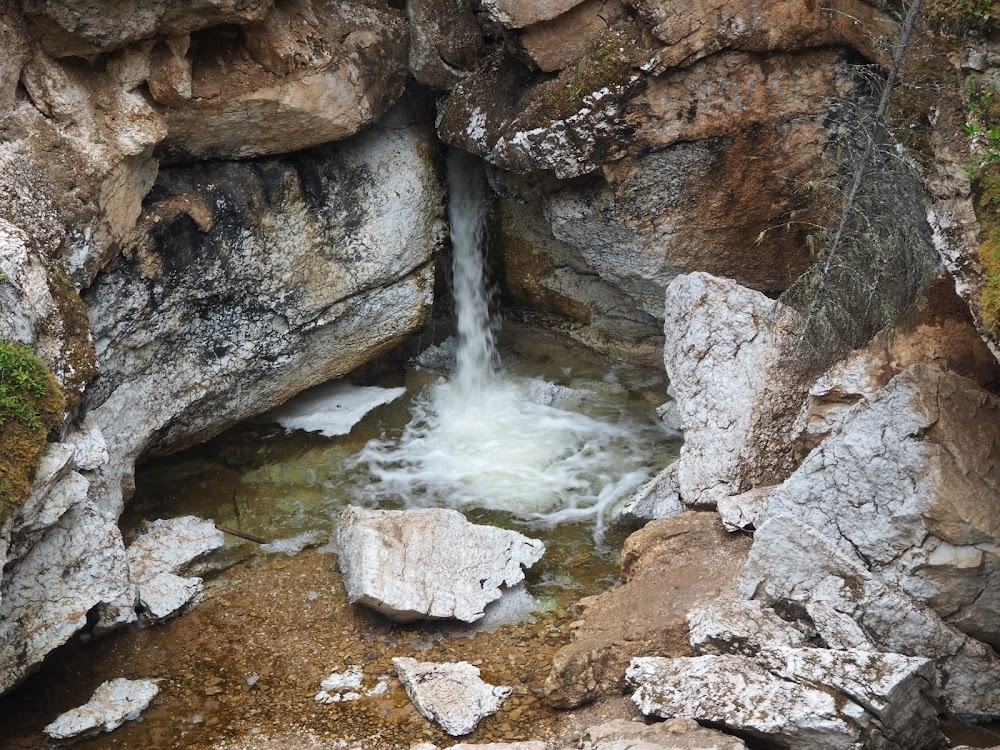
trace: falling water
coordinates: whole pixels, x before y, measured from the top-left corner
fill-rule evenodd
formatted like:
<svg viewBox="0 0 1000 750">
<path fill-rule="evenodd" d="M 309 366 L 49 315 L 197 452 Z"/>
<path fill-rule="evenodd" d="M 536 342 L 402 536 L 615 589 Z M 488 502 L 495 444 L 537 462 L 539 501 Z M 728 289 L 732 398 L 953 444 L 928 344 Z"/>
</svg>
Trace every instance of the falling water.
<svg viewBox="0 0 1000 750">
<path fill-rule="evenodd" d="M 427 388 L 412 404 L 412 419 L 398 438 L 387 437 L 369 442 L 356 459 L 370 470 L 374 481 L 358 493 L 363 499 L 392 498 L 408 506 L 478 507 L 510 511 L 522 517 L 552 523 L 577 520 L 595 520 L 600 528 L 604 509 L 633 490 L 650 475 L 652 445 L 658 444 L 655 425 L 639 425 L 619 407 L 626 391 L 615 382 L 585 381 L 561 385 L 540 379 L 514 376 L 499 366 L 489 314 L 489 297 L 484 268 L 483 243 L 486 222 L 485 181 L 479 164 L 469 157 L 453 153 L 449 159 L 450 219 L 454 259 L 454 289 L 458 334 L 455 370 Z"/>
</svg>

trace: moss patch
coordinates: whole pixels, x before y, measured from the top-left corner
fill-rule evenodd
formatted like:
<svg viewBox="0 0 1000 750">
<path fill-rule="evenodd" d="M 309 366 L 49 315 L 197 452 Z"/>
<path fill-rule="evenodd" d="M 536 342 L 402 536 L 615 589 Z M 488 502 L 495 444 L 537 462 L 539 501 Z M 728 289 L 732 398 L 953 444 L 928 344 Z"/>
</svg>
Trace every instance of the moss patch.
<svg viewBox="0 0 1000 750">
<path fill-rule="evenodd" d="M 60 270 L 50 270 L 48 276 L 49 288 L 58 309 L 63 326 L 62 337 L 65 343 L 65 359 L 66 365 L 62 373 L 64 393 L 66 401 L 65 409 L 73 414 L 79 405 L 85 388 L 97 375 L 96 355 L 90 337 L 90 326 L 86 308 L 75 287 L 67 275 Z"/>
<path fill-rule="evenodd" d="M 932 28 L 951 33 L 963 33 L 972 29 L 989 30 L 997 27 L 997 18 L 1000 13 L 1000 0 L 930 0 L 926 6 L 926 17 Z"/>
<path fill-rule="evenodd" d="M 50 430 L 60 422 L 66 402 L 56 379 L 46 366 L 29 348 L 3 341 L 0 345 L 0 525 L 6 520 L 30 495 L 30 484 L 45 446 L 46 438 Z"/>
</svg>

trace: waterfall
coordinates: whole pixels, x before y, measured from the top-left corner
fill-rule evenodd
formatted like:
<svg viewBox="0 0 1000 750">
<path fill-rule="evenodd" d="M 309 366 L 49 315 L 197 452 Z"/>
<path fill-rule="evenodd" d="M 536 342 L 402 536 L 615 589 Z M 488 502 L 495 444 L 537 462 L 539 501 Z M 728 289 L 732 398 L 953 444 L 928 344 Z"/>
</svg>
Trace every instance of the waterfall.
<svg viewBox="0 0 1000 750">
<path fill-rule="evenodd" d="M 594 521 L 599 534 L 604 510 L 651 476 L 655 425 L 634 422 L 623 407 L 628 392 L 614 381 L 567 377 L 565 384 L 512 374 L 499 363 L 490 318 L 483 249 L 486 221 L 485 197 L 487 188 L 481 167 L 471 156 L 454 152 L 449 157 L 449 216 L 454 257 L 453 283 L 457 322 L 454 370 L 447 376 L 424 388 L 411 405 L 411 420 L 400 435 L 369 441 L 355 460 L 369 470 L 373 481 L 356 492 L 359 502 L 387 500 L 409 506 L 477 507 L 507 511 L 527 519 L 555 524 L 564 521 Z"/>
<path fill-rule="evenodd" d="M 451 150 L 448 160 L 449 203 L 448 211 L 453 253 L 453 284 L 458 336 L 455 379 L 460 394 L 466 398 L 487 388 L 495 375 L 496 352 L 493 329 L 490 323 L 489 304 L 483 248 L 486 223 L 486 207 L 484 177 L 480 166 L 472 157 L 458 150 Z"/>
</svg>

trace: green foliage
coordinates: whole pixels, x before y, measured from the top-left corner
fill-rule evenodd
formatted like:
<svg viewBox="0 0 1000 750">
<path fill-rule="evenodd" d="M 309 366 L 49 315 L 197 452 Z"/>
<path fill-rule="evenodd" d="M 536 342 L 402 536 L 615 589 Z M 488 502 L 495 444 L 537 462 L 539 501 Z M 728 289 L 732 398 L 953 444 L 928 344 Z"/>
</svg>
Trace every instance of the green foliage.
<svg viewBox="0 0 1000 750">
<path fill-rule="evenodd" d="M 30 482 L 45 445 L 47 434 L 60 421 L 65 404 L 64 396 L 55 378 L 45 365 L 28 347 L 0 341 L 0 524 L 30 495 Z"/>
<path fill-rule="evenodd" d="M 926 7 L 926 16 L 929 23 L 934 29 L 954 33 L 963 33 L 973 29 L 988 30 L 993 28 L 1000 13 L 1000 0 L 928 0 Z"/>
</svg>

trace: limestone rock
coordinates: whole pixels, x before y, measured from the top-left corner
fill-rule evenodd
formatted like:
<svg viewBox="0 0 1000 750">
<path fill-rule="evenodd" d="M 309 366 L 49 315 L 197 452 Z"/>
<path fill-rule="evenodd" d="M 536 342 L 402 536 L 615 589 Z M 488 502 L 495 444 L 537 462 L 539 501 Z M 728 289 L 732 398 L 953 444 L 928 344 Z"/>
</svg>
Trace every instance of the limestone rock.
<svg viewBox="0 0 1000 750">
<path fill-rule="evenodd" d="M 854 558 L 845 554 L 834 544 L 808 525 L 789 517 L 779 515 L 771 518 L 758 528 L 751 553 L 740 580 L 740 594 L 769 605 L 779 602 L 785 607 L 794 603 L 804 608 L 813 603 L 822 602 L 835 611 L 852 619 L 880 650 L 933 660 L 942 676 L 939 699 L 950 714 L 977 717 L 997 717 L 1000 704 L 1000 659 L 992 649 L 955 629 L 927 607 L 916 602 L 899 589 L 883 583 Z"/>
<path fill-rule="evenodd" d="M 160 153 L 172 160 L 238 158 L 291 152 L 349 137 L 380 119 L 401 96 L 407 73 L 407 29 L 403 12 L 379 3 L 344 3 L 333 0 L 296 0 L 278 5 L 264 20 L 245 26 L 241 34 L 212 29 L 194 37 L 185 58 L 161 45 L 155 49 L 150 90 L 169 129 Z M 155 88 L 151 82 L 163 79 L 163 85 Z M 157 48 L 167 50 L 157 58 Z M 171 68 L 161 75 L 162 65 Z"/>
<path fill-rule="evenodd" d="M 94 320 L 102 378 L 91 394 L 91 414 L 103 429 L 117 473 L 130 473 L 134 459 L 147 450 L 169 453 L 210 437 L 240 420 L 269 409 L 308 387 L 339 377 L 381 353 L 422 324 L 430 309 L 432 258 L 442 235 L 442 191 L 428 131 L 418 112 L 403 104 L 379 126 L 348 142 L 287 159 L 250 163 L 216 163 L 166 170 L 142 222 L 144 240 L 130 258 L 103 274 L 85 295 Z M 110 475 L 107 492 L 114 494 L 119 480 Z"/>
<path fill-rule="evenodd" d="M 125 550 L 132 582 L 142 583 L 161 573 L 177 573 L 195 560 L 222 546 L 224 542 L 223 532 L 217 530 L 213 522 L 192 516 L 184 516 L 175 518 L 157 520 Z"/>
<path fill-rule="evenodd" d="M 551 20 L 533 24 L 523 30 L 519 43 L 526 54 L 543 72 L 553 72 L 563 69 L 593 48 L 598 33 L 621 19 L 625 14 L 625 8 L 619 0 L 585 0 L 573 8 Z"/>
<path fill-rule="evenodd" d="M 593 750 L 743 750 L 746 746 L 742 740 L 715 730 L 702 727 L 695 721 L 688 719 L 671 719 L 651 724 L 618 719 L 588 728 L 583 739 L 592 743 Z"/>
<path fill-rule="evenodd" d="M 106 516 L 88 500 L 70 506 L 23 557 L 8 561 L 3 578 L 3 597 L 0 603 L 0 693 L 5 692 L 22 679 L 52 650 L 61 645 L 86 624 L 88 611 L 100 603 L 115 600 L 127 587 L 127 571 L 123 544 L 115 518 Z"/>
<path fill-rule="evenodd" d="M 615 519 L 624 522 L 636 522 L 643 523 L 651 520 L 669 518 L 679 515 L 688 509 L 682 504 L 677 490 L 674 463 L 663 471 L 636 491 L 615 514 Z"/>
<path fill-rule="evenodd" d="M 138 718 L 142 711 L 146 709 L 159 691 L 157 680 L 131 680 L 120 678 L 101 683 L 87 704 L 60 715 L 57 719 L 45 727 L 44 731 L 52 740 L 63 740 L 80 738 L 93 734 L 113 731 L 126 722 Z"/>
<path fill-rule="evenodd" d="M 476 20 L 471 4 L 466 0 L 413 0 L 406 5 L 410 31 L 409 66 L 418 82 L 432 87 L 448 89 L 474 69 L 484 52 L 482 33 Z"/>
<path fill-rule="evenodd" d="M 185 33 L 222 24 L 239 24 L 263 19 L 273 7 L 273 0 L 215 0 L 211 2 L 179 3 L 168 0 L 126 0 L 117 3 L 112 8 L 83 0 L 28 0 L 22 4 L 24 13 L 37 27 L 47 51 L 56 56 L 93 56 L 129 43 L 164 33 Z"/>
<path fill-rule="evenodd" d="M 897 655 L 782 647 L 767 651 L 758 659 L 729 655 L 669 659 L 654 657 L 633 659 L 628 671 L 629 682 L 638 688 L 632 698 L 644 713 L 664 717 L 687 717 L 725 727 L 788 748 L 844 749 L 853 748 L 938 748 L 943 744 L 934 710 L 926 702 L 924 694 L 930 689 L 934 675 L 930 661 Z"/>
<path fill-rule="evenodd" d="M 754 656 L 764 649 L 772 649 L 778 647 L 799 647 L 807 645 L 802 634 L 771 611 L 754 602 L 732 597 L 723 596 L 706 606 L 691 610 L 687 616 L 690 632 L 690 644 L 699 653 L 705 655 L 721 655 L 726 654 Z"/>
<path fill-rule="evenodd" d="M 338 532 L 340 563 L 348 596 L 352 603 L 360 602 L 400 621 L 453 618 L 472 623 L 481 618 L 486 605 L 502 596 L 501 586 L 512 587 L 524 578 L 522 567 L 530 567 L 545 553 L 542 543 L 512 531 L 470 523 L 457 511 L 446 509 L 424 509 L 404 511 L 379 511 L 350 506 L 341 515 Z"/>
<path fill-rule="evenodd" d="M 755 527 L 765 512 L 768 504 L 777 486 L 764 486 L 736 495 L 722 497 L 717 500 L 717 508 L 725 528 L 730 531 L 736 531 Z"/>
<path fill-rule="evenodd" d="M 708 604 L 731 587 L 738 576 L 750 545 L 750 539 L 726 534 L 714 513 L 689 512 L 671 519 L 653 521 L 627 539 L 623 550 L 622 565 L 623 586 L 607 593 L 580 601 L 582 621 L 574 627 L 574 641 L 558 651 L 545 684 L 545 701 L 559 708 L 575 707 L 604 695 L 622 692 L 626 667 L 632 657 L 648 655 L 686 656 L 691 654 L 686 616 L 691 609 Z"/>
<path fill-rule="evenodd" d="M 862 559 L 873 573 L 930 605 L 944 619 L 974 637 L 1000 645 L 1000 582 L 995 573 L 1000 563 L 1000 480 L 995 473 L 1000 457 L 1000 400 L 967 380 L 924 365 L 915 365 L 894 378 L 886 387 L 855 408 L 772 496 L 765 515 L 782 514 L 796 517 L 839 545 L 844 552 Z"/>
<path fill-rule="evenodd" d="M 510 28 L 517 28 L 552 19 L 562 14 L 579 4 L 583 0 L 483 0 L 483 8 L 494 21 Z"/>
<path fill-rule="evenodd" d="M 420 662 L 408 657 L 393 658 L 393 664 L 409 698 L 424 717 L 437 723 L 451 736 L 460 736 L 472 732 L 482 719 L 497 712 L 503 702 L 512 692 L 510 687 L 489 685 L 480 679 L 480 670 L 467 662 L 449 663 Z"/>
<path fill-rule="evenodd" d="M 168 573 L 159 573 L 148 578 L 137 586 L 137 605 L 142 621 L 148 623 L 160 622 L 179 613 L 184 607 L 192 602 L 203 590 L 203 580 L 197 577 L 183 577 Z"/>
<path fill-rule="evenodd" d="M 794 470 L 797 458 L 788 447 L 792 427 L 808 387 L 801 369 L 791 364 L 797 335 L 797 315 L 760 293 L 703 273 L 694 273 L 676 278 L 667 289 L 664 362 L 676 399 L 685 440 L 675 469 L 680 498 L 687 504 L 711 504 L 758 487 L 777 484 Z"/>
</svg>

